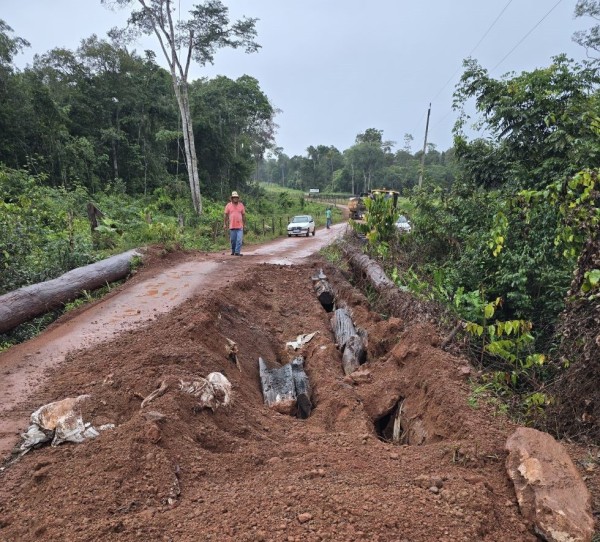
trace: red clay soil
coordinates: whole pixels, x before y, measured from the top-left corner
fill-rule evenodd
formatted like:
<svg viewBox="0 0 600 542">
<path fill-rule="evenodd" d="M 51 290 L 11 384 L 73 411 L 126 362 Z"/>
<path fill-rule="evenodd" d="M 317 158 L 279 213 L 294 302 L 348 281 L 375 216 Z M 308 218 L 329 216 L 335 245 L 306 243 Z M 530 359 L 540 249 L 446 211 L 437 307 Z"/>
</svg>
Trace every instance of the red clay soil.
<svg viewBox="0 0 600 542">
<path fill-rule="evenodd" d="M 84 418 L 95 426 L 113 422 L 117 427 L 83 443 L 37 448 L 0 472 L 0 541 L 92 540 L 237 541 L 536 541 L 531 526 L 523 522 L 505 468 L 505 440 L 514 428 L 508 420 L 481 403 L 478 409 L 469 406 L 470 387 L 466 362 L 440 350 L 437 331 L 427 325 L 410 326 L 396 318 L 385 319 L 370 310 L 366 298 L 316 256 L 306 263 L 287 266 L 236 261 L 240 272 L 221 287 L 191 297 L 175 309 L 89 349 L 75 352 L 48 373 L 35 395 L 13 408 L 20 413 L 31 412 L 45 403 L 82 394 L 92 395 L 83 408 Z M 314 296 L 311 277 L 323 266 L 359 325 L 368 332 L 368 359 L 360 379 L 345 378 L 330 326 L 330 317 Z M 306 357 L 305 368 L 312 384 L 314 411 L 305 421 L 273 412 L 263 404 L 258 368 L 258 356 L 272 363 L 286 363 L 300 353 Z M 177 389 L 179 380 L 191 380 L 214 371 L 223 372 L 233 385 L 233 405 L 213 411 L 195 409 L 196 399 Z M 401 445 L 386 442 L 388 419 L 400 403 L 405 413 Z M 582 447 L 571 450 L 589 479 L 596 498 L 596 457 L 586 472 Z M 298 335 L 318 331 L 313 340 L 296 353 L 284 345 Z M 238 343 L 241 371 L 226 357 L 226 337 Z M 141 410 L 141 401 L 166 380 L 168 391 Z"/>
</svg>

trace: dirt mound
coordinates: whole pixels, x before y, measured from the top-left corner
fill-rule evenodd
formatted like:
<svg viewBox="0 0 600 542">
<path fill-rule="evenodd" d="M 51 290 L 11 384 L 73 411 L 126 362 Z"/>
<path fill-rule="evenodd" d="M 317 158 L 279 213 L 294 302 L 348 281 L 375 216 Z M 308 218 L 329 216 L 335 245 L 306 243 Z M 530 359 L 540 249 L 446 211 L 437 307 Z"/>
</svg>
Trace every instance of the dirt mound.
<svg viewBox="0 0 600 542">
<path fill-rule="evenodd" d="M 468 406 L 469 388 L 464 361 L 439 350 L 437 332 L 425 324 L 410 328 L 399 318 L 386 319 L 371 310 L 365 298 L 339 273 L 331 272 L 331 280 L 359 326 L 368 332 L 367 362 L 354 377 L 345 377 L 330 327 L 330 315 L 317 302 L 310 277 L 325 263 L 290 266 L 257 265 L 217 293 L 193 298 L 140 329 L 127 331 L 111 341 L 75 354 L 51 374 L 35 401 L 18 407 L 32 411 L 45 402 L 90 393 L 83 410 L 84 418 L 95 426 L 113 422 L 117 427 L 81 444 L 35 449 L 0 474 L 0 539 L 7 541 L 48 540 L 146 540 L 401 541 L 513 541 L 536 540 L 519 514 L 513 490 L 505 474 L 503 445 L 512 427 L 505 418 Z M 306 357 L 305 368 L 313 388 L 314 413 L 306 421 L 276 413 L 264 407 L 258 370 L 258 356 L 272 363 L 286 363 L 300 353 Z M 196 409 L 196 398 L 177 389 L 179 380 L 192 380 L 215 371 L 224 373 L 233 385 L 233 405 L 215 410 Z M 286 342 L 316 330 L 316 336 L 298 352 L 285 347 Z M 238 343 L 241 371 L 227 358 L 226 338 Z M 141 402 L 165 380 L 170 387 L 141 410 Z M 402 433 L 397 443 L 390 442 L 389 424 L 397 418 Z"/>
</svg>

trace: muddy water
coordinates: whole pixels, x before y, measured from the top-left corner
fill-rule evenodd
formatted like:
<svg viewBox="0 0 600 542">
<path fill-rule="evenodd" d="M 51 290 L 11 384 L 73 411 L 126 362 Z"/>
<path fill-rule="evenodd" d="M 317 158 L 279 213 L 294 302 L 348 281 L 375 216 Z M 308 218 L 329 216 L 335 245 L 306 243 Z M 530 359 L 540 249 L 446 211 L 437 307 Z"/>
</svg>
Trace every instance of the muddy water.
<svg viewBox="0 0 600 542">
<path fill-rule="evenodd" d="M 223 288 L 230 281 L 239 277 L 250 266 L 259 264 L 290 265 L 299 261 L 324 247 L 345 231 L 347 226 L 343 223 L 317 231 L 315 237 L 303 238 L 284 238 L 256 247 L 247 247 L 242 258 L 233 257 L 226 253 L 217 253 L 174 266 L 140 282 L 127 284 L 119 293 L 93 305 L 70 320 L 43 333 L 37 337 L 0 354 L 0 458 L 8 454 L 18 440 L 18 433 L 27 428 L 29 412 L 17 409 L 20 403 L 32 397 L 43 379 L 44 371 L 61 363 L 69 352 L 83 348 L 88 348 L 103 341 L 109 340 L 120 333 L 146 324 L 162 313 L 170 311 L 191 297 Z"/>
</svg>

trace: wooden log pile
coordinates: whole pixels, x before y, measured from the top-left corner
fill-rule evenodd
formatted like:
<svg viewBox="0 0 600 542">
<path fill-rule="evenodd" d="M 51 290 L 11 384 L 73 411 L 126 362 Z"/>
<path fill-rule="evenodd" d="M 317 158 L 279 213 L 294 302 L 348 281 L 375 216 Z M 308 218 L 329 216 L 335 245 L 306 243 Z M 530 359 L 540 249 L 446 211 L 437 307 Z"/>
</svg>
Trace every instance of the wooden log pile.
<svg viewBox="0 0 600 542">
<path fill-rule="evenodd" d="M 342 352 L 342 366 L 346 375 L 353 373 L 360 365 L 366 361 L 366 351 L 364 341 L 364 332 L 360 333 L 355 327 L 349 314 L 345 308 L 338 308 L 334 313 L 331 323 L 338 349 Z"/>
<path fill-rule="evenodd" d="M 310 416 L 312 409 L 310 381 L 304 370 L 304 358 L 300 356 L 280 367 L 270 367 L 266 361 L 259 357 L 259 371 L 264 401 L 271 409 L 283 414 L 294 415 L 305 420 Z"/>
</svg>

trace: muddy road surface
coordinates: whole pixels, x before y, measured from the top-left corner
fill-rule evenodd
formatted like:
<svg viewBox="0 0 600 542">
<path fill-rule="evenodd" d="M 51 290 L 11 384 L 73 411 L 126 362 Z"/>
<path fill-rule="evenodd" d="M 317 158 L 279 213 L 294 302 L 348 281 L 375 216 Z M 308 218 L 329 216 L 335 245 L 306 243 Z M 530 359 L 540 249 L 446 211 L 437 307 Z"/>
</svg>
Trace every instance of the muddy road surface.
<svg viewBox="0 0 600 542">
<path fill-rule="evenodd" d="M 0 471 L 0 541 L 274 541 L 381 541 L 415 542 L 532 541 L 538 540 L 519 512 L 514 490 L 506 475 L 504 443 L 515 426 L 485 402 L 473 406 L 468 363 L 441 350 L 439 333 L 431 325 L 415 325 L 376 311 L 344 270 L 328 263 L 313 252 L 344 230 L 343 225 L 310 238 L 289 239 L 247 250 L 241 259 L 224 254 L 172 255 L 169 260 L 154 262 L 104 300 L 58 322 L 38 338 L 0 355 L 2 397 L 8 397 L 1 410 L 4 452 L 13 446 L 35 408 L 54 400 L 89 394 L 82 408 L 83 418 L 94 426 L 115 424 L 97 437 L 80 443 L 36 448 Z M 302 354 L 312 390 L 312 413 L 307 419 L 281 414 L 264 406 L 258 366 L 259 356 L 273 366 L 284 365 Z M 353 376 L 345 376 L 327 312 L 316 299 L 311 278 L 322 268 L 336 291 L 336 305 L 346 307 L 367 338 L 367 361 Z M 190 382 L 216 371 L 225 374 L 232 384 L 232 404 L 214 410 L 198 407 L 198 398 L 181 389 L 180 382 Z M 312 332 L 313 339 L 295 351 L 285 343 Z M 228 339 L 237 343 L 239 367 L 231 361 L 226 350 Z M 164 382 L 165 392 L 142 407 L 142 401 Z M 400 422 L 401 436 L 393 443 L 389 437 L 395 419 Z"/>
</svg>

